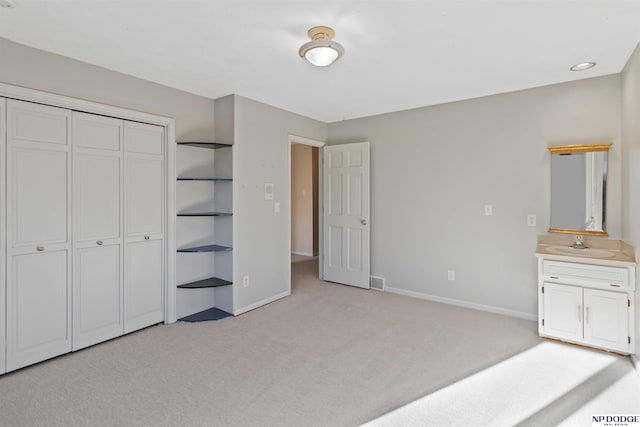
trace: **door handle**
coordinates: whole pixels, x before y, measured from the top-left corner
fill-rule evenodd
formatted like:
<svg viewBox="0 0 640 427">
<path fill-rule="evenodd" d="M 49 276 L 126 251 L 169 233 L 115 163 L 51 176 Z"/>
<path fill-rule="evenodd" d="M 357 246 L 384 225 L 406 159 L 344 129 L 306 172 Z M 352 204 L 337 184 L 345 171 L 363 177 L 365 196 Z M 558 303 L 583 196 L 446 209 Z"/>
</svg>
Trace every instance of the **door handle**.
<svg viewBox="0 0 640 427">
<path fill-rule="evenodd" d="M 144 235 L 144 240 L 149 240 L 150 238 L 150 236 L 146 235 L 145 237 Z"/>
<path fill-rule="evenodd" d="M 99 240 L 95 243 L 98 243 L 96 244 L 100 246 L 103 245 L 103 241 Z"/>
<path fill-rule="evenodd" d="M 361 219 L 360 220 L 361 224 L 364 226 L 368 225 L 367 224 L 367 220 L 363 218 Z"/>
<path fill-rule="evenodd" d="M 41 252 L 45 250 L 45 247 L 43 246 L 38 246 L 37 245 L 36 250 Z"/>
<path fill-rule="evenodd" d="M 587 307 L 589 306 L 585 307 L 585 321 L 588 325 L 589 323 L 589 307 Z"/>
</svg>

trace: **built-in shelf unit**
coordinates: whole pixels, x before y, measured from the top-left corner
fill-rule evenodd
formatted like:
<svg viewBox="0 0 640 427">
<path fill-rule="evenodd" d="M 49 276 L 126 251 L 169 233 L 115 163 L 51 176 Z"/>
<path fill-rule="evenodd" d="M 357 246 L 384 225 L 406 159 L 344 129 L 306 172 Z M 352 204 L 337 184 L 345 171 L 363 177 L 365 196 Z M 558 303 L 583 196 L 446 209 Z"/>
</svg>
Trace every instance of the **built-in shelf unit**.
<svg viewBox="0 0 640 427">
<path fill-rule="evenodd" d="M 186 245 L 177 249 L 178 253 L 188 254 L 205 253 L 221 253 L 233 251 L 230 244 L 232 223 L 229 219 L 224 226 L 214 221 L 224 221 L 223 218 L 232 216 L 231 202 L 232 192 L 232 177 L 223 175 L 232 169 L 225 166 L 222 173 L 217 170 L 210 171 L 212 176 L 191 176 L 199 174 L 190 172 L 188 176 L 178 176 L 177 181 L 195 181 L 210 182 L 215 186 L 211 193 L 211 205 L 214 209 L 198 207 L 187 208 L 177 213 L 178 221 L 198 221 L 198 219 L 211 222 L 212 230 L 215 224 L 214 239 L 215 243 Z M 176 288 L 185 290 L 194 289 L 230 287 L 234 284 L 231 277 L 233 257 L 230 255 L 225 258 L 227 265 L 223 266 L 215 258 L 215 274 L 210 277 L 200 278 L 180 284 Z M 216 142 L 177 142 L 178 147 L 184 146 L 215 150 L 230 150 L 228 155 L 223 157 L 225 161 L 232 162 L 232 144 L 228 144 Z M 214 320 L 220 318 L 219 309 L 209 309 L 187 316 L 183 316 L 180 320 L 190 321 Z M 219 244 L 218 233 L 226 236 L 223 240 L 225 244 Z M 206 313 L 215 313 L 215 316 L 207 316 Z M 220 197 L 228 199 L 221 202 Z M 218 184 L 226 188 L 217 188 Z M 223 274 L 218 274 L 220 269 Z M 203 175 L 209 175 L 208 171 Z M 222 230 L 225 226 L 228 230 Z M 191 185 L 187 183 L 182 185 Z"/>
</svg>

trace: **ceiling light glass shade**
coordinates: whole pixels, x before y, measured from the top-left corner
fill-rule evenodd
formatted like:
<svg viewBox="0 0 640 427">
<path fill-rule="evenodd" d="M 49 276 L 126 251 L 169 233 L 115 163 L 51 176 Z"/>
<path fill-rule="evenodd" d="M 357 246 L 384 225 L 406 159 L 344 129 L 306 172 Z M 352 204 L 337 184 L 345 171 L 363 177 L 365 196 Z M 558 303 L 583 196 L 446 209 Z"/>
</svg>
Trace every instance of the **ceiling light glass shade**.
<svg viewBox="0 0 640 427">
<path fill-rule="evenodd" d="M 344 48 L 339 43 L 328 40 L 315 40 L 304 44 L 299 51 L 300 56 L 315 66 L 327 66 L 333 63 L 344 54 Z"/>
<path fill-rule="evenodd" d="M 589 69 L 594 67 L 597 64 L 594 62 L 583 62 L 585 63 L 580 63 L 575 65 L 570 68 L 571 71 L 580 71 Z"/>
</svg>

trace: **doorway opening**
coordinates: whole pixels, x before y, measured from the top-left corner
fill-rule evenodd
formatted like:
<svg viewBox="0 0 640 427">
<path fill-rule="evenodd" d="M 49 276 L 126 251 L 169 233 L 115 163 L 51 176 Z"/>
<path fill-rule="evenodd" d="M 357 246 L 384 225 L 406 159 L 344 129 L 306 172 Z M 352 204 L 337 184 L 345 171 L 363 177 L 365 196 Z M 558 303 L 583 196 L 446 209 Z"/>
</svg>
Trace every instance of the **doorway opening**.
<svg viewBox="0 0 640 427">
<path fill-rule="evenodd" d="M 304 269 L 318 277 L 318 268 L 317 263 L 319 252 L 319 214 L 318 210 L 319 192 L 318 160 L 319 152 L 318 147 L 296 143 L 292 143 L 291 148 L 291 257 L 292 269 Z M 293 265 L 305 262 L 304 266 Z"/>
<path fill-rule="evenodd" d="M 322 221 L 320 214 L 320 196 L 322 192 L 322 184 L 320 180 L 320 159 L 324 142 L 301 137 L 290 136 L 290 223 L 291 291 L 295 291 L 296 283 L 305 278 L 319 280 L 322 276 L 320 269 L 319 260 L 322 249 L 321 233 Z"/>
</svg>

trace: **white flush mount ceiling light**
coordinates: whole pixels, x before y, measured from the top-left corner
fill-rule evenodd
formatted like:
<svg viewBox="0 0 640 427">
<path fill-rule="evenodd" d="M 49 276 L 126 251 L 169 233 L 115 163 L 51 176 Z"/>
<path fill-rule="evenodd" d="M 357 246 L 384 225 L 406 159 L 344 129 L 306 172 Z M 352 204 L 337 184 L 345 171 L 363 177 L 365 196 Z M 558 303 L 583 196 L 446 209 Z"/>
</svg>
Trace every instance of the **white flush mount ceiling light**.
<svg viewBox="0 0 640 427">
<path fill-rule="evenodd" d="M 341 57 L 344 53 L 344 47 L 339 43 L 332 40 L 335 35 L 335 31 L 329 27 L 323 26 L 318 26 L 310 29 L 307 34 L 311 40 L 300 47 L 299 52 L 300 57 L 306 60 L 316 66 L 327 66 L 331 64 Z"/>
<path fill-rule="evenodd" d="M 592 68 L 596 65 L 596 62 L 584 62 L 575 65 L 571 67 L 570 68 L 571 71 L 581 71 L 586 70 Z"/>
</svg>

